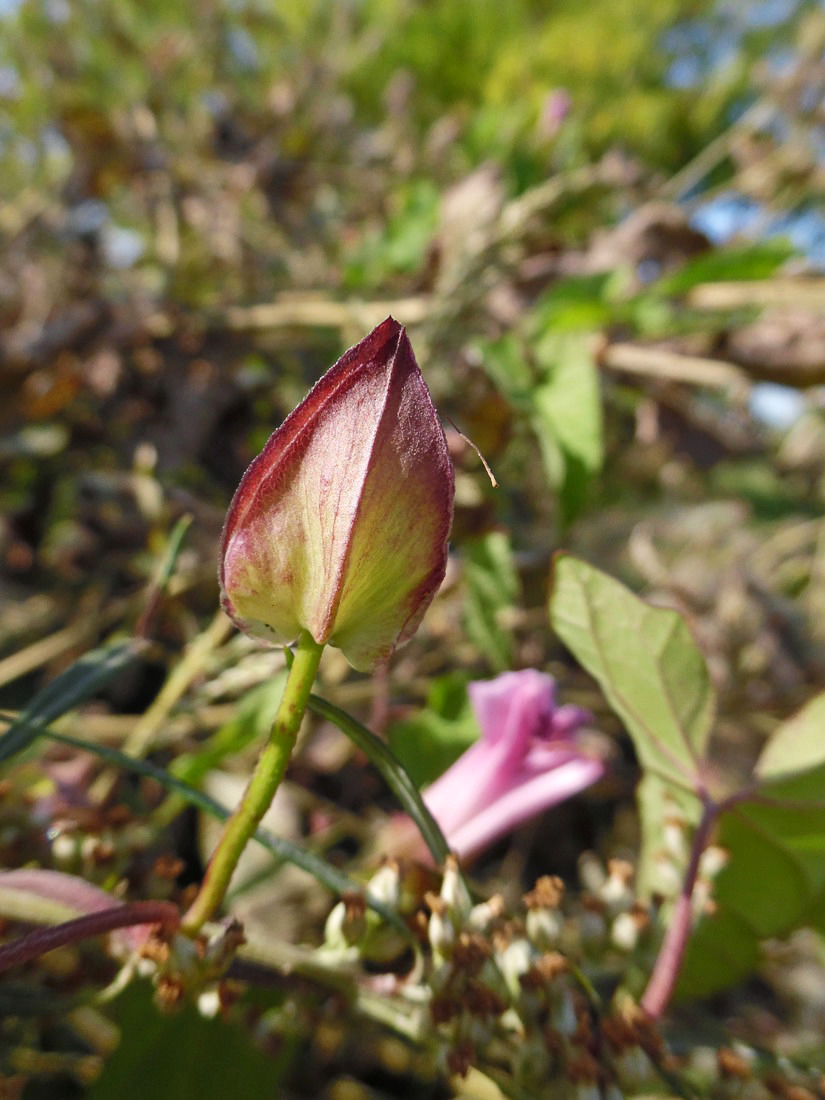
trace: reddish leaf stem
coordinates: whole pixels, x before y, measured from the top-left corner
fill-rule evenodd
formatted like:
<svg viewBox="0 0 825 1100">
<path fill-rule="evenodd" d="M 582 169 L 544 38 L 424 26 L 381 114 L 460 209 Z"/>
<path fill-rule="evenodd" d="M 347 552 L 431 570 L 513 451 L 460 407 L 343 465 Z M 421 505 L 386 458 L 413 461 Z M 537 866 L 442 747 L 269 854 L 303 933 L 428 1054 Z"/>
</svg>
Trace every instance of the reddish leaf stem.
<svg viewBox="0 0 825 1100">
<path fill-rule="evenodd" d="M 170 930 L 176 929 L 180 921 L 179 911 L 173 903 L 162 901 L 137 901 L 88 914 L 65 922 L 53 927 L 39 929 L 23 935 L 0 948 L 0 973 L 33 959 L 51 950 L 103 933 L 130 926 L 156 924 Z"/>
<path fill-rule="evenodd" d="M 649 982 L 641 1000 L 641 1006 L 648 1016 L 655 1020 L 663 1015 L 673 994 L 682 964 L 693 922 L 692 899 L 702 854 L 708 844 L 711 832 L 720 809 L 715 803 L 707 802 L 698 826 L 693 837 L 690 859 L 679 896 L 676 901 L 671 919 L 655 963 Z"/>
</svg>

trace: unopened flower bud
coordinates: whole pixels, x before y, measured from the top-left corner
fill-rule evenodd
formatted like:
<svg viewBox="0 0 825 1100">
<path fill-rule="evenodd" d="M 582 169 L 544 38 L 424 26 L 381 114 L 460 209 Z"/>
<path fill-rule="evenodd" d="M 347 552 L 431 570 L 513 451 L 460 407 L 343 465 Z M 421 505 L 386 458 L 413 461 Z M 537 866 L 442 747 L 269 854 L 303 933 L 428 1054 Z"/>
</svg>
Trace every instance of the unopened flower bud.
<svg viewBox="0 0 825 1100">
<path fill-rule="evenodd" d="M 629 953 L 633 951 L 637 944 L 640 930 L 639 925 L 633 913 L 629 912 L 623 912 L 618 915 L 613 922 L 610 933 L 612 943 L 621 950 Z"/>
<path fill-rule="evenodd" d="M 200 1015 L 209 1019 L 216 1018 L 220 1012 L 221 1008 L 221 1002 L 219 992 L 216 985 L 200 993 L 197 999 L 197 1007 Z"/>
<path fill-rule="evenodd" d="M 600 898 L 606 905 L 609 914 L 614 915 L 629 908 L 633 901 L 632 883 L 634 872 L 633 866 L 628 861 L 619 859 L 609 859 L 608 864 L 608 876 L 598 893 Z"/>
<path fill-rule="evenodd" d="M 709 845 L 702 853 L 699 864 L 699 876 L 712 881 L 724 868 L 730 862 L 730 851 L 717 845 Z"/>
<path fill-rule="evenodd" d="M 325 927 L 325 945 L 330 949 L 345 950 L 357 944 L 363 937 L 367 927 L 365 903 L 363 897 L 358 894 L 350 894 L 335 905 L 329 914 Z"/>
<path fill-rule="evenodd" d="M 687 826 L 683 818 L 679 816 L 671 815 L 665 818 L 662 833 L 662 837 L 665 849 L 672 858 L 679 863 L 685 862 L 688 857 L 688 849 Z"/>
<path fill-rule="evenodd" d="M 454 477 L 444 433 L 404 329 L 390 317 L 336 362 L 277 430 L 247 470 L 230 505 L 223 532 L 220 576 L 224 609 L 243 631 L 280 644 L 291 643 L 306 629 L 317 643 L 339 646 L 350 663 L 361 671 L 371 670 L 414 633 L 443 578 L 453 509 Z"/>
<path fill-rule="evenodd" d="M 437 960 L 449 959 L 452 953 L 456 937 L 456 931 L 445 902 L 441 898 L 429 896 L 428 900 L 431 906 L 431 913 L 428 923 L 428 938 Z"/>
<path fill-rule="evenodd" d="M 505 910 L 504 899 L 500 894 L 496 894 L 486 901 L 476 904 L 471 910 L 467 922 L 468 928 L 473 931 L 486 932 L 501 918 Z"/>
<path fill-rule="evenodd" d="M 558 909 L 537 908 L 528 910 L 526 917 L 526 929 L 528 937 L 535 947 L 543 951 L 556 947 L 561 941 L 564 925 L 563 917 Z"/>
<path fill-rule="evenodd" d="M 448 914 L 458 923 L 462 923 L 469 914 L 471 907 L 471 899 L 465 883 L 460 872 L 458 862 L 454 856 L 448 856 L 446 860 L 442 882 L 440 896 L 446 906 Z"/>
<path fill-rule="evenodd" d="M 507 985 L 510 994 L 515 1000 L 521 993 L 521 978 L 528 971 L 535 959 L 535 953 L 528 941 L 522 937 L 511 941 L 504 950 L 497 953 L 497 959 L 499 967 Z"/>
<path fill-rule="evenodd" d="M 376 900 L 391 908 L 397 908 L 400 900 L 401 892 L 401 882 L 399 866 L 394 860 L 387 860 L 375 873 L 369 881 L 367 887 L 368 893 Z"/>
</svg>

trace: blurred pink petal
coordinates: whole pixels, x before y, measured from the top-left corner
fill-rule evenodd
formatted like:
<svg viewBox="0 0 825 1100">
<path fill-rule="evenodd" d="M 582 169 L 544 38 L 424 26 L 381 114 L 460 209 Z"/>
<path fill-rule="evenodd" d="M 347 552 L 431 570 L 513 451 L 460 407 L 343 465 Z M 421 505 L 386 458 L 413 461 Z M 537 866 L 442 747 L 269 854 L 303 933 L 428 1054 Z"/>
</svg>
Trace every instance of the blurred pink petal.
<svg viewBox="0 0 825 1100">
<path fill-rule="evenodd" d="M 444 832 L 450 846 L 462 857 L 471 856 L 531 817 L 585 789 L 604 775 L 606 766 L 600 758 L 585 754 L 576 742 L 576 733 L 589 719 L 589 713 L 572 705 L 556 706 L 554 678 L 534 670 L 504 673 L 493 680 L 469 684 L 469 695 L 482 735 L 442 776 L 423 792 L 423 798 Z"/>
</svg>

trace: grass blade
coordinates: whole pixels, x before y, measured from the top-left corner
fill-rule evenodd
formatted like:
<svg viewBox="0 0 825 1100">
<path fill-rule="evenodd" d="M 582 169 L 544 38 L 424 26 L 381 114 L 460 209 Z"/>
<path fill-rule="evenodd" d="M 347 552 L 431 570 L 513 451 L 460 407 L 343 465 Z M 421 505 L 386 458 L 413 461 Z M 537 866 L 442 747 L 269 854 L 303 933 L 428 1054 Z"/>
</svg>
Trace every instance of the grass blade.
<svg viewBox="0 0 825 1100">
<path fill-rule="evenodd" d="M 0 738 L 0 762 L 5 761 L 29 747 L 45 730 L 50 723 L 88 699 L 114 678 L 136 656 L 140 643 L 132 640 L 91 650 L 34 696 L 27 707 L 13 720 L 8 730 Z"/>
<path fill-rule="evenodd" d="M 384 778 L 405 811 L 414 820 L 437 865 L 441 865 L 449 854 L 449 847 L 438 824 L 424 802 L 418 790 L 404 767 L 387 745 L 368 729 L 347 713 L 324 699 L 313 694 L 309 700 L 309 709 L 315 714 L 332 722 L 360 748 Z"/>
</svg>

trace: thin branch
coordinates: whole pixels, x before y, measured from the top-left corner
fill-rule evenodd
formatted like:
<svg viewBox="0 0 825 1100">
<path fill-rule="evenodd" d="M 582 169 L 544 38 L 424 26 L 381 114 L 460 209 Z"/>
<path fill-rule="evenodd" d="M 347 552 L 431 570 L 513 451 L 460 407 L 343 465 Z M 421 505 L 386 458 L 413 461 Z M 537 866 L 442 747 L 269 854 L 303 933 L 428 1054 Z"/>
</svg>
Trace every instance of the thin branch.
<svg viewBox="0 0 825 1100">
<path fill-rule="evenodd" d="M 164 901 L 138 901 L 102 910 L 76 918 L 53 927 L 40 929 L 24 935 L 0 948 L 0 973 L 34 959 L 53 949 L 121 928 L 155 923 L 166 929 L 176 929 L 180 919 L 178 908 L 172 903 Z"/>
<path fill-rule="evenodd" d="M 825 305 L 825 279 L 808 277 L 780 277 L 770 279 L 712 282 L 697 285 L 686 294 L 686 301 L 689 306 L 700 309 L 727 311 L 753 307 L 784 306 L 796 309 L 805 308 L 820 311 Z"/>
<path fill-rule="evenodd" d="M 641 1001 L 641 1007 L 652 1019 L 657 1020 L 662 1016 L 669 1003 L 676 985 L 693 923 L 692 900 L 702 855 L 708 843 L 719 812 L 719 806 L 710 802 L 705 804 L 703 814 L 692 840 L 691 854 L 680 894 L 676 901 L 671 918 L 648 984 Z"/>
<path fill-rule="evenodd" d="M 712 358 L 681 354 L 665 348 L 628 343 L 613 343 L 598 352 L 598 365 L 617 371 L 719 389 L 746 390 L 751 381 L 746 371 L 731 363 Z"/>
</svg>

